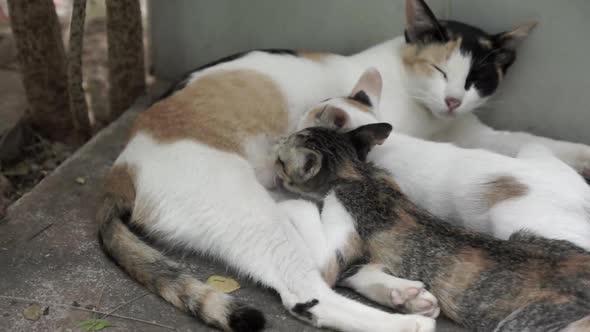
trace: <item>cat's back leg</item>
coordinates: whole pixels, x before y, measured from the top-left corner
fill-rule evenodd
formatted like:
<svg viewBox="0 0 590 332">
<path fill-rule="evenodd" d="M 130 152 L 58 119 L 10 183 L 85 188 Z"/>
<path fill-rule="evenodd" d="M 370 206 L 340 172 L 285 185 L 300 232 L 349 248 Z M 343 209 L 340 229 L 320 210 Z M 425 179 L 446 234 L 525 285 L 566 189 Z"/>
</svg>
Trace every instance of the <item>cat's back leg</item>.
<svg viewBox="0 0 590 332">
<path fill-rule="evenodd" d="M 221 151 L 193 141 L 181 141 L 165 144 L 150 141 L 149 137 L 139 135 L 128 145 L 143 153 L 123 154 L 120 161 L 136 166 L 135 171 L 137 177 L 136 198 L 133 217 L 143 220 L 148 233 L 157 235 L 166 242 L 217 258 L 247 276 L 262 284 L 277 290 L 285 307 L 298 317 L 319 326 L 344 331 L 434 331 L 434 321 L 425 317 L 410 315 L 397 315 L 384 312 L 338 295 L 325 283 L 298 232 L 257 179 L 253 170 L 246 160 L 236 154 Z"/>
</svg>

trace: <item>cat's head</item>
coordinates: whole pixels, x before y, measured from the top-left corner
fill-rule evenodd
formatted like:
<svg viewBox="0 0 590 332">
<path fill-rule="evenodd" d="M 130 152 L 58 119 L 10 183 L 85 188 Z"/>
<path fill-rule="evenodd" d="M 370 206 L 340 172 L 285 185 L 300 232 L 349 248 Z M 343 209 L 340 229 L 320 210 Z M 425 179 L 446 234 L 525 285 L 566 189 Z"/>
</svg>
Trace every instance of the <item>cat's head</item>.
<svg viewBox="0 0 590 332">
<path fill-rule="evenodd" d="M 516 59 L 516 46 L 520 40 L 526 37 L 537 22 L 523 24 L 510 31 L 493 34 L 489 34 L 479 28 L 455 21 L 438 20 L 423 0 L 406 0 L 406 44 L 403 50 L 403 63 L 409 78 L 408 94 L 415 100 L 427 108 L 437 117 L 448 118 L 473 111 L 484 104 L 496 91 L 506 72 Z"/>
<path fill-rule="evenodd" d="M 376 123 L 363 126 L 348 132 L 343 133 L 333 129 L 318 127 L 313 127 L 301 130 L 280 141 L 277 147 L 277 159 L 275 165 L 275 172 L 277 176 L 277 183 L 287 190 L 312 200 L 320 200 L 341 180 L 355 180 L 362 176 L 359 170 L 359 165 L 373 146 L 383 143 L 392 130 L 392 125 L 385 123 Z"/>
<path fill-rule="evenodd" d="M 343 131 L 349 130 L 364 125 L 378 122 L 375 112 L 378 109 L 382 91 L 382 79 L 378 70 L 374 68 L 368 68 L 361 76 L 352 91 L 348 96 L 330 98 L 313 107 L 302 116 L 297 128 L 299 130 L 310 127 L 323 127 Z"/>
</svg>

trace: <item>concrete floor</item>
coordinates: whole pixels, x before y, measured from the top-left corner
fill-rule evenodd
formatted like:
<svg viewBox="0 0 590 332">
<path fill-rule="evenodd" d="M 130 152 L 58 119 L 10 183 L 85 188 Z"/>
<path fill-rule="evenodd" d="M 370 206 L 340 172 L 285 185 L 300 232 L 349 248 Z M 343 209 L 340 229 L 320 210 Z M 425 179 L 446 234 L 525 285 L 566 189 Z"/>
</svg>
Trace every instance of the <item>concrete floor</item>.
<svg viewBox="0 0 590 332">
<path fill-rule="evenodd" d="M 10 207 L 7 220 L 0 221 L 0 331 L 80 331 L 77 324 L 92 317 L 92 313 L 68 307 L 74 305 L 84 308 L 97 307 L 99 311 L 108 312 L 146 293 L 148 294 L 116 310 L 115 314 L 131 317 L 169 326 L 169 328 L 127 319 L 112 317 L 107 318 L 114 326 L 105 331 L 178 331 L 207 331 L 211 330 L 195 319 L 178 311 L 128 278 L 125 274 L 106 258 L 99 248 L 96 227 L 93 221 L 100 190 L 101 179 L 117 156 L 123 146 L 128 128 L 136 113 L 146 107 L 148 100 L 144 99 L 117 121 L 99 134 L 35 188 Z M 242 288 L 233 294 L 263 310 L 269 322 L 267 331 L 315 331 L 317 330 L 292 318 L 282 307 L 278 298 L 273 292 L 262 289 L 244 280 L 240 280 Z M 202 279 L 215 275 L 233 275 L 226 268 L 206 260 L 197 258 L 186 258 L 196 276 Z M 44 314 L 36 322 L 23 318 L 23 310 L 37 300 Z M 445 320 L 441 319 L 438 331 L 465 331 Z"/>
</svg>

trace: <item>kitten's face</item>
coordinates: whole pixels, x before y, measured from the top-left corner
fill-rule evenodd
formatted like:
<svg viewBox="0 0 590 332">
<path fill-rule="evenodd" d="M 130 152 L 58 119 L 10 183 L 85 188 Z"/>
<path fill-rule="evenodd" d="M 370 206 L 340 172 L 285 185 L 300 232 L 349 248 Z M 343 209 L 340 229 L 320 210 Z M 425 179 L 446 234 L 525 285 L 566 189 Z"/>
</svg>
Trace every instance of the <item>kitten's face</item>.
<svg viewBox="0 0 590 332">
<path fill-rule="evenodd" d="M 287 190 L 312 200 L 321 200 L 332 188 L 336 182 L 350 176 L 355 163 L 364 158 L 372 146 L 382 143 L 389 134 L 392 128 L 389 124 L 380 123 L 360 127 L 347 133 L 340 133 L 332 129 L 317 127 L 308 128 L 295 133 L 279 142 L 277 148 L 278 155 L 275 165 L 275 171 L 278 183 Z"/>
<path fill-rule="evenodd" d="M 408 17 L 408 24 L 406 32 L 406 45 L 403 50 L 403 63 L 409 78 L 408 94 L 416 101 L 426 107 L 437 117 L 449 118 L 473 111 L 484 104 L 495 93 L 507 70 L 513 63 L 516 57 L 515 45 L 518 40 L 524 38 L 535 25 L 534 23 L 519 27 L 513 31 L 491 35 L 476 27 L 453 21 L 438 21 L 422 0 L 410 0 L 406 2 Z"/>
</svg>

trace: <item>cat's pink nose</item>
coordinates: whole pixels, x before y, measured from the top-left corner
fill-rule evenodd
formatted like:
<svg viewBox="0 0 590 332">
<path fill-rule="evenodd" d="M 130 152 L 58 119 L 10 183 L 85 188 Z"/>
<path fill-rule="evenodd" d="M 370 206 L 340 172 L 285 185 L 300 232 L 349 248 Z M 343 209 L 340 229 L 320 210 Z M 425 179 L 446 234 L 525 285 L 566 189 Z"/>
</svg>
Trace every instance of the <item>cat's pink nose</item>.
<svg viewBox="0 0 590 332">
<path fill-rule="evenodd" d="M 445 102 L 448 107 L 449 112 L 451 112 L 458 108 L 461 104 L 461 100 L 458 99 L 453 97 L 446 97 L 445 100 Z"/>
</svg>

